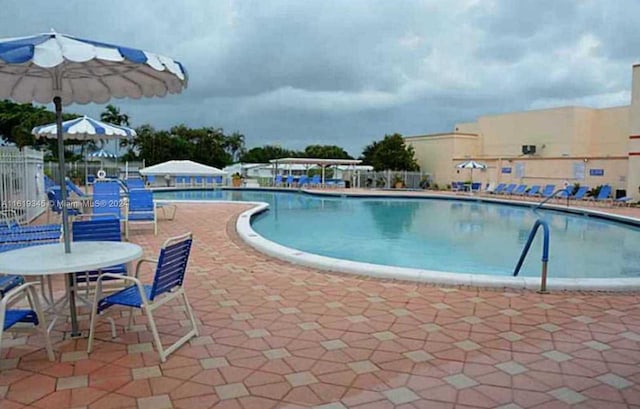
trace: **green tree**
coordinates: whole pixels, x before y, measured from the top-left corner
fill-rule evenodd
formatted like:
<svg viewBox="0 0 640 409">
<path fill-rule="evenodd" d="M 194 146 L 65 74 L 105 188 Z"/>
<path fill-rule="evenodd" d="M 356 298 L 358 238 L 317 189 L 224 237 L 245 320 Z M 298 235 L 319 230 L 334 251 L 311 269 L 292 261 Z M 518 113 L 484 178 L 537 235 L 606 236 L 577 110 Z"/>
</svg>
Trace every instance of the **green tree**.
<svg viewBox="0 0 640 409">
<path fill-rule="evenodd" d="M 380 141 L 375 141 L 364 149 L 361 157 L 363 164 L 373 166 L 376 171 L 385 170 L 397 170 L 418 171 L 419 167 L 414 156 L 414 148 L 405 144 L 401 134 L 395 133 L 392 135 L 385 135 L 384 139 Z"/>
<path fill-rule="evenodd" d="M 252 148 L 239 157 L 240 162 L 249 163 L 268 163 L 270 160 L 282 158 L 299 156 L 299 153 L 294 151 L 288 150 L 279 146 L 273 145 L 264 145 L 266 146 Z"/>
<path fill-rule="evenodd" d="M 344 149 L 338 146 L 334 145 L 308 145 L 302 154 L 305 157 L 311 158 L 330 159 L 353 159 Z"/>
<path fill-rule="evenodd" d="M 102 121 L 117 125 L 130 126 L 130 119 L 128 115 L 124 113 L 121 113 L 119 108 L 110 104 L 105 107 L 105 110 L 101 113 L 100 117 Z"/>
<path fill-rule="evenodd" d="M 231 161 L 236 162 L 245 152 L 245 136 L 237 131 L 230 135 L 225 138 L 224 147 L 225 151 L 231 156 Z"/>
</svg>

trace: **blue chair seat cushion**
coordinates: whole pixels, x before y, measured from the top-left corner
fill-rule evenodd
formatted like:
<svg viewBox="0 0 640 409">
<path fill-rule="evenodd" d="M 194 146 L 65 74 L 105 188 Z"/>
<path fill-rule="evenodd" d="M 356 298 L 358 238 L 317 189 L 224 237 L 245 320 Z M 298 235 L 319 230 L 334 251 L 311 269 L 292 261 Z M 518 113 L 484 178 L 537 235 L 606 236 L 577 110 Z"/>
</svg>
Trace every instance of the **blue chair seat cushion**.
<svg viewBox="0 0 640 409">
<path fill-rule="evenodd" d="M 0 298 L 5 296 L 4 295 L 12 289 L 24 283 L 24 279 L 20 276 L 12 275 L 6 275 L 4 276 L 0 276 Z"/>
<path fill-rule="evenodd" d="M 94 282 L 98 279 L 99 273 L 106 273 L 123 275 L 127 275 L 127 267 L 123 264 L 112 266 L 99 270 L 101 271 L 96 270 L 76 273 L 76 282 Z M 106 277 L 102 280 L 115 280 L 114 278 Z"/>
<path fill-rule="evenodd" d="M 19 322 L 27 323 L 31 323 L 38 326 L 38 319 L 36 314 L 34 310 L 18 309 L 14 309 L 12 310 L 7 310 L 5 313 L 5 317 L 4 321 L 3 330 L 6 330 L 10 328 L 14 325 Z"/>
<path fill-rule="evenodd" d="M 131 221 L 153 221 L 154 219 L 154 215 L 152 211 L 148 212 L 132 212 L 128 214 L 128 220 Z"/>
<path fill-rule="evenodd" d="M 98 313 L 114 305 L 119 305 L 131 307 L 141 308 L 143 303 L 137 286 L 133 285 L 108 296 L 102 299 L 98 302 Z M 143 285 L 144 290 L 147 297 L 149 300 L 151 297 L 152 285 Z"/>
</svg>

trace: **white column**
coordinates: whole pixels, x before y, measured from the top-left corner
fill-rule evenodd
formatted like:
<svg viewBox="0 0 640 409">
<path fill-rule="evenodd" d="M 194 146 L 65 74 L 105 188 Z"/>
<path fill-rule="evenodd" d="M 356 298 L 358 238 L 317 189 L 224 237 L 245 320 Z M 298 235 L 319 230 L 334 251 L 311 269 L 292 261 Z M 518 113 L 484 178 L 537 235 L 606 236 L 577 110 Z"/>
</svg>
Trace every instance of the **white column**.
<svg viewBox="0 0 640 409">
<path fill-rule="evenodd" d="M 640 63 L 633 66 L 632 82 L 631 99 L 631 103 L 629 112 L 630 118 L 630 130 L 628 144 L 628 162 L 627 185 L 627 196 L 632 197 L 634 201 L 640 200 Z"/>
</svg>

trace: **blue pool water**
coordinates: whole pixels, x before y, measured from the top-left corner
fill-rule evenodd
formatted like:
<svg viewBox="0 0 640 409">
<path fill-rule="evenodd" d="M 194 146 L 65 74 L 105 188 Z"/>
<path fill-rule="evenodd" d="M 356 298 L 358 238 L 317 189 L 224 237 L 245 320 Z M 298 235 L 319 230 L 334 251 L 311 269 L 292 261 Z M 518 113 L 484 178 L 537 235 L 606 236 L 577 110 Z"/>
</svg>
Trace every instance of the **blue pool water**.
<svg viewBox="0 0 640 409">
<path fill-rule="evenodd" d="M 549 277 L 640 277 L 640 228 L 604 220 L 549 211 L 539 211 L 535 215 L 531 209 L 506 205 L 448 200 L 324 197 L 295 193 L 280 192 L 219 190 L 215 191 L 191 191 L 155 192 L 156 199 L 259 201 L 270 203 L 270 210 L 254 218 L 252 224 L 254 230 L 269 240 L 294 249 L 335 258 L 379 264 L 442 271 L 487 274 L 505 276 L 511 274 L 534 221 L 540 216 L 549 222 L 551 233 Z M 540 276 L 541 241 L 537 238 L 520 274 L 527 276 Z"/>
</svg>

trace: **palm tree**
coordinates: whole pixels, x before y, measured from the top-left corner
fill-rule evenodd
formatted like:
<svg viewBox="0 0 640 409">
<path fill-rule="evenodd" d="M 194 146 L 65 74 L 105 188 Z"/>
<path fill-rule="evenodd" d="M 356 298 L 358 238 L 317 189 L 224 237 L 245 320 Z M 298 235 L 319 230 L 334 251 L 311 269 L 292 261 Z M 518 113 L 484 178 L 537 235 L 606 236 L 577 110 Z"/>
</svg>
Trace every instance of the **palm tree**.
<svg viewBox="0 0 640 409">
<path fill-rule="evenodd" d="M 245 147 L 244 135 L 238 132 L 235 132 L 225 138 L 224 144 L 224 148 L 231 156 L 233 162 L 237 161 L 238 157 L 243 153 L 244 153 Z"/>
<path fill-rule="evenodd" d="M 120 108 L 110 104 L 105 107 L 105 110 L 101 113 L 100 117 L 102 121 L 117 125 L 129 126 L 129 116 L 125 113 L 121 113 Z M 116 155 L 119 156 L 119 152 L 118 152 L 120 145 L 127 146 L 127 139 L 120 141 L 116 144 Z M 101 141 L 103 146 L 104 146 L 104 141 Z"/>
</svg>

